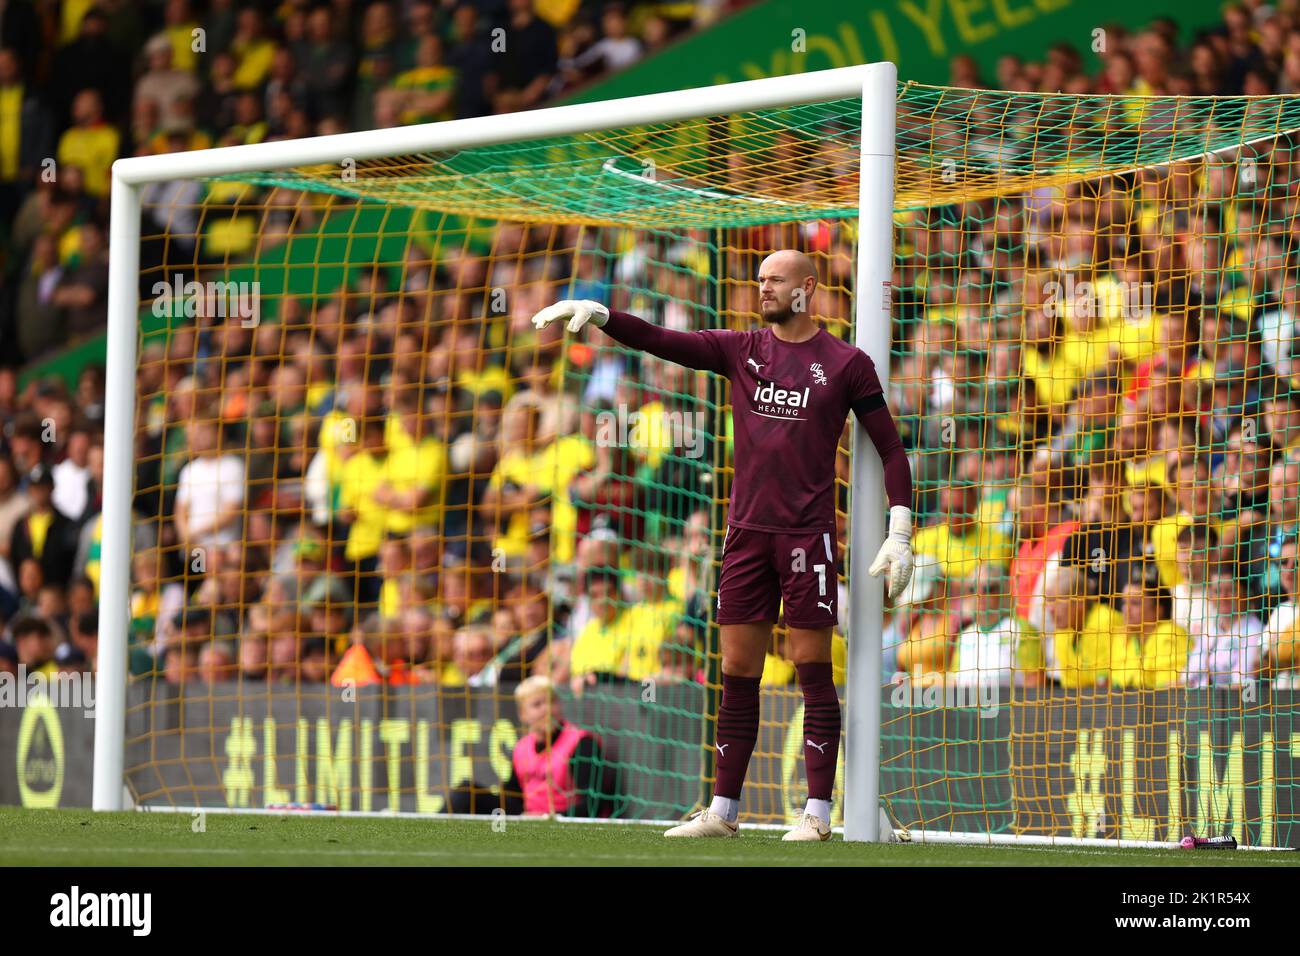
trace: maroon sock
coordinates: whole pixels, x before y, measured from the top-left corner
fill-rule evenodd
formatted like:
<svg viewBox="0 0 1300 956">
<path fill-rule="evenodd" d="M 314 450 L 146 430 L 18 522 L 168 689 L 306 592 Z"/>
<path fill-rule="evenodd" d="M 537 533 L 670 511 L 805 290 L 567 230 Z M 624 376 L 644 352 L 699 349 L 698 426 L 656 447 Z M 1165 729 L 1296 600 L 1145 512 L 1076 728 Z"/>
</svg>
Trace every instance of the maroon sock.
<svg viewBox="0 0 1300 956">
<path fill-rule="evenodd" d="M 739 799 L 749 761 L 756 743 L 760 721 L 759 698 L 760 677 L 743 677 L 724 674 L 722 699 L 719 710 L 715 745 L 716 761 L 716 778 L 715 795 L 730 799 Z"/>
<path fill-rule="evenodd" d="M 831 800 L 837 764 L 841 730 L 841 714 L 838 696 L 833 680 L 831 662 L 798 664 L 796 668 L 805 703 L 803 729 L 806 772 L 810 799 Z"/>
</svg>

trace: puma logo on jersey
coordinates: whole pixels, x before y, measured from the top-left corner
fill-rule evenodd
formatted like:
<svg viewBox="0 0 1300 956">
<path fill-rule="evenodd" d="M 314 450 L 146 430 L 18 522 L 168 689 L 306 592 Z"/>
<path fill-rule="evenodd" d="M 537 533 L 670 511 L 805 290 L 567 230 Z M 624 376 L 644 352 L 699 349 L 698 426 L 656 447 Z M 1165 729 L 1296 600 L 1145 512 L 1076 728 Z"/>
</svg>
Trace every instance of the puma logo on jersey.
<svg viewBox="0 0 1300 956">
<path fill-rule="evenodd" d="M 763 366 L 756 362 L 751 358 L 747 358 L 747 364 L 753 367 L 757 375 Z"/>
<path fill-rule="evenodd" d="M 820 363 L 814 363 L 809 367 L 817 384 L 824 385 L 828 384 L 828 380 Z"/>
<path fill-rule="evenodd" d="M 820 608 L 825 608 L 828 613 L 833 613 L 833 608 L 831 604 L 822 602 L 817 602 L 817 606 Z"/>
<path fill-rule="evenodd" d="M 725 749 L 731 745 L 729 744 L 725 744 L 715 743 L 715 746 L 718 751 L 720 755 L 725 757 Z"/>
<path fill-rule="evenodd" d="M 819 744 L 814 742 L 809 739 L 806 739 L 805 744 L 816 749 L 823 754 L 825 753 L 825 748 L 829 745 L 829 741 Z"/>
</svg>

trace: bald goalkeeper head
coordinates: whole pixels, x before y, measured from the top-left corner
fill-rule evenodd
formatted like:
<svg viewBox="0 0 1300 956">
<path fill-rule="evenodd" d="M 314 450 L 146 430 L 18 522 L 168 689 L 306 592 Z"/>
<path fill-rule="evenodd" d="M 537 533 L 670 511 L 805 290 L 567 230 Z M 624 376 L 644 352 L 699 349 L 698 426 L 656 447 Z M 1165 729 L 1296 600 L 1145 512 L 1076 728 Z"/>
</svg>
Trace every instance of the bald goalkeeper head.
<svg viewBox="0 0 1300 956">
<path fill-rule="evenodd" d="M 786 328 L 796 320 L 810 321 L 810 301 L 818 281 L 815 266 L 808 256 L 796 250 L 777 250 L 765 259 L 759 269 L 760 313 L 764 320 Z"/>
</svg>

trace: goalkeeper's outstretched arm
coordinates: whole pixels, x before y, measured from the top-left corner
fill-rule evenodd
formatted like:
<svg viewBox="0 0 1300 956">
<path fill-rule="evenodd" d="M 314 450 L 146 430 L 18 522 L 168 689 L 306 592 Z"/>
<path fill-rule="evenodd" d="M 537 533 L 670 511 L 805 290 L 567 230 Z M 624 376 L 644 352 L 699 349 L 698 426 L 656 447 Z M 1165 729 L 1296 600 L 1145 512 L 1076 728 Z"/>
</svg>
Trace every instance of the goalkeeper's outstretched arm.
<svg viewBox="0 0 1300 956">
<path fill-rule="evenodd" d="M 563 300 L 542 310 L 533 317 L 533 324 L 540 330 L 557 319 L 566 320 L 568 331 L 576 333 L 586 324 L 594 325 L 619 342 L 629 347 L 690 368 L 722 373 L 723 356 L 716 343 L 705 332 L 683 332 L 661 328 L 630 314 L 608 310 L 603 304 L 590 300 Z"/>
<path fill-rule="evenodd" d="M 914 562 L 911 546 L 912 528 L 912 478 L 909 463 L 894 420 L 882 391 L 853 403 L 853 411 L 865 428 L 881 459 L 886 492 L 891 506 L 888 534 L 869 570 L 872 577 L 888 572 L 888 594 L 891 600 L 898 597 L 906 587 L 911 578 Z"/>
</svg>

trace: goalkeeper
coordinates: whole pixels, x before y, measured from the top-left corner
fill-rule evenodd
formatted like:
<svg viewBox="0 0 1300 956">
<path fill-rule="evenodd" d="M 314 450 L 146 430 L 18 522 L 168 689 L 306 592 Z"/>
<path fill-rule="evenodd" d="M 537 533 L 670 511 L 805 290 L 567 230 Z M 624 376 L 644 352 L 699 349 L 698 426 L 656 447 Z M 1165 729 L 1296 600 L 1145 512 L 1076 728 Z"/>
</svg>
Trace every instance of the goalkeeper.
<svg viewBox="0 0 1300 956">
<path fill-rule="evenodd" d="M 723 689 L 716 734 L 716 791 L 710 806 L 665 834 L 670 837 L 729 837 L 737 835 L 740 793 L 759 729 L 759 687 L 766 652 L 782 601 L 789 632 L 789 646 L 805 701 L 804 750 L 809 798 L 799 823 L 784 839 L 816 841 L 830 838 L 831 800 L 841 733 L 841 713 L 831 665 L 832 629 L 836 622 L 835 465 L 838 443 L 849 409 L 859 417 L 881 458 L 890 509 L 889 532 L 869 570 L 874 577 L 886 573 L 889 597 L 900 595 L 912 574 L 910 468 L 872 361 L 864 352 L 826 332 L 811 318 L 809 305 L 818 281 L 812 261 L 799 251 L 781 250 L 764 259 L 759 271 L 760 311 L 768 326 L 759 331 L 707 330 L 690 333 L 667 330 L 589 300 L 565 300 L 543 309 L 532 319 L 539 330 L 559 318 L 574 333 L 590 322 L 624 345 L 688 367 L 726 376 L 732 383 L 735 477 L 725 536 L 716 617 L 721 627 Z"/>
</svg>

